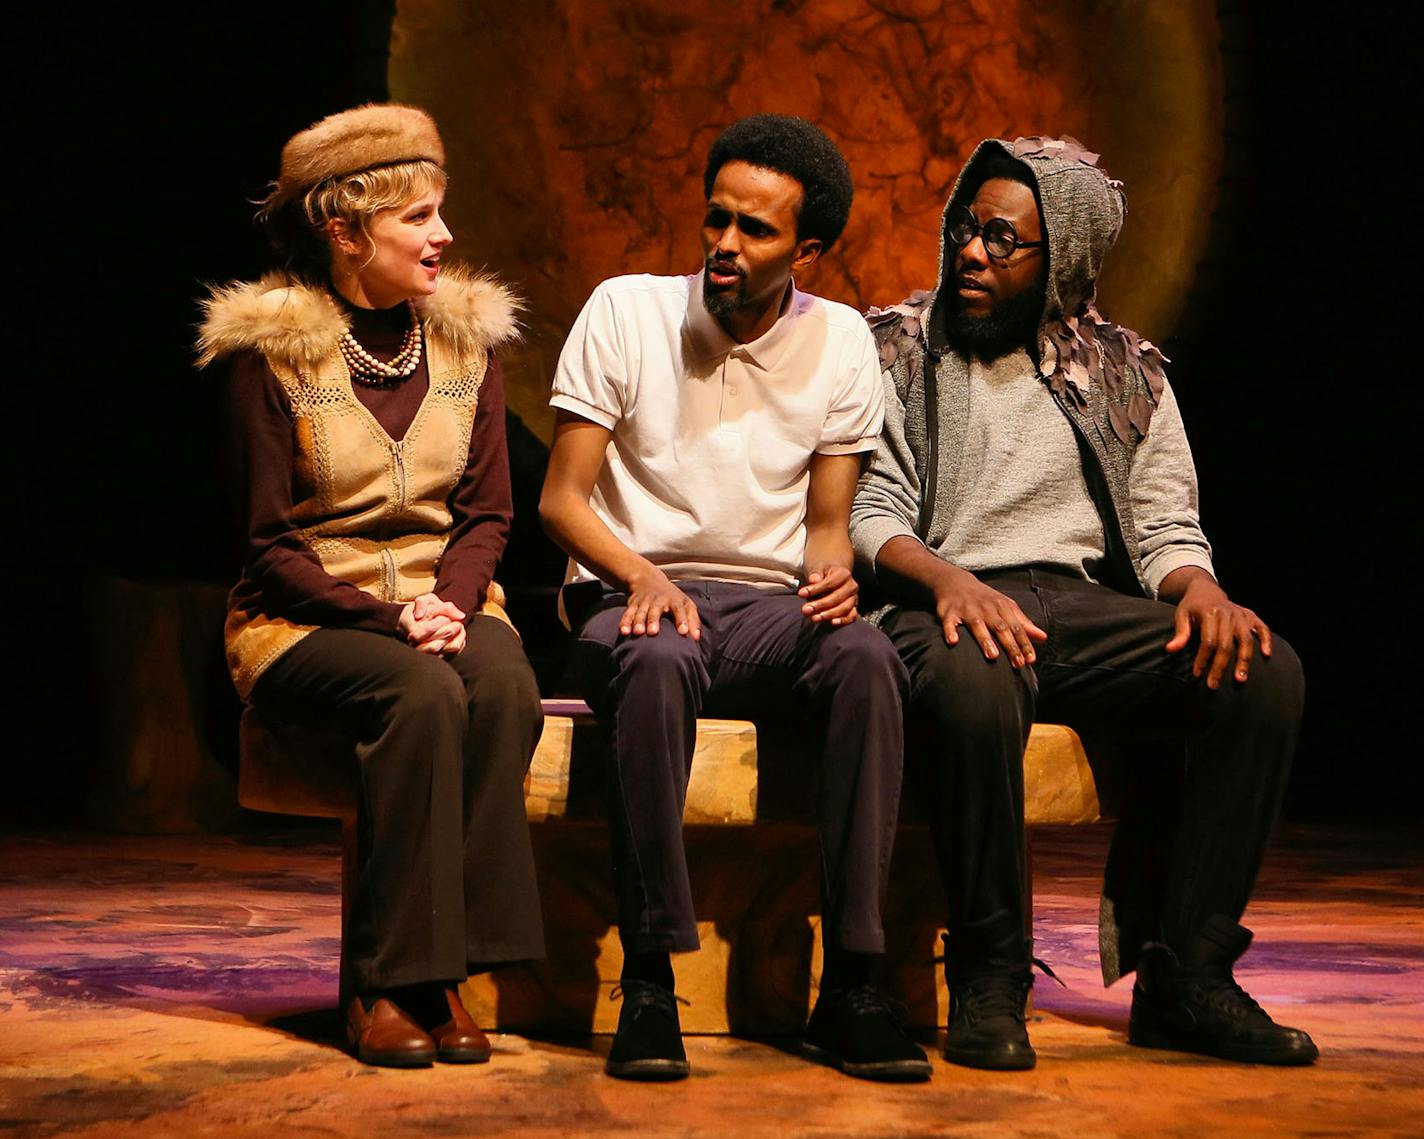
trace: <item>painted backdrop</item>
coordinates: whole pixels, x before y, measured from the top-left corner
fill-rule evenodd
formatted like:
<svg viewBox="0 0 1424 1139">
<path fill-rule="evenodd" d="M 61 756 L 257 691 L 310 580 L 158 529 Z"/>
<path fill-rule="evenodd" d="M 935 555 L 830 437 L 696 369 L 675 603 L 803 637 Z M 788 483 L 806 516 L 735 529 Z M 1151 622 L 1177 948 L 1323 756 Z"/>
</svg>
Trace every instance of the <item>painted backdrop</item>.
<svg viewBox="0 0 1424 1139">
<path fill-rule="evenodd" d="M 855 177 L 856 199 L 849 229 L 803 286 L 852 305 L 888 304 L 934 282 L 939 214 L 960 164 L 981 137 L 1068 133 L 1103 155 L 1102 165 L 1127 185 L 1130 217 L 1100 292 L 1105 312 L 1160 342 L 1173 330 L 1206 240 L 1221 163 L 1221 77 L 1215 5 L 1206 0 L 1161 4 L 1059 0 L 631 0 L 538 0 L 512 5 L 400 0 L 392 32 L 389 79 L 392 98 L 423 104 L 435 114 L 446 137 L 452 181 L 448 213 L 461 257 L 516 282 L 530 303 L 529 341 L 511 365 L 510 406 L 546 440 L 552 423 L 543 402 L 563 335 L 596 282 L 626 272 L 684 273 L 697 268 L 702 169 L 709 144 L 729 121 L 762 110 L 801 115 L 823 127 L 845 150 Z"/>
</svg>

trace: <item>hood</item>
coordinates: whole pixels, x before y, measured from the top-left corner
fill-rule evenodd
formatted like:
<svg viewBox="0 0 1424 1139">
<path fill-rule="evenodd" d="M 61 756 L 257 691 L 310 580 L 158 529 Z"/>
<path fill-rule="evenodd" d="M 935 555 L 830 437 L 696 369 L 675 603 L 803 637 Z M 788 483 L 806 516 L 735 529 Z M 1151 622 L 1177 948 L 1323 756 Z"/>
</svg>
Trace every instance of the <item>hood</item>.
<svg viewBox="0 0 1424 1139">
<path fill-rule="evenodd" d="M 941 219 L 938 285 L 944 296 L 946 275 L 953 270 L 953 250 L 944 233 L 949 213 L 956 206 L 970 204 L 981 180 L 978 172 L 987 154 L 996 150 L 1021 161 L 1029 170 L 1041 214 L 1048 255 L 1048 275 L 1041 326 L 1065 317 L 1081 317 L 1094 300 L 1096 281 L 1104 260 L 1120 232 L 1125 213 L 1125 198 L 1121 185 L 1096 166 L 1098 155 L 1084 149 L 1076 140 L 1033 137 L 1008 141 L 991 138 L 978 145 L 957 179 Z"/>
<path fill-rule="evenodd" d="M 313 365 L 334 351 L 349 325 L 345 313 L 327 290 L 301 282 L 276 272 L 259 280 L 215 288 L 201 303 L 204 315 L 197 342 L 199 367 L 241 350 L 253 350 L 279 360 Z M 474 274 L 458 266 L 443 265 L 435 292 L 414 302 L 427 329 L 447 342 L 458 358 L 501 346 L 519 336 L 520 300 L 493 277 Z"/>
<path fill-rule="evenodd" d="M 936 293 L 915 295 L 894 310 L 872 310 L 872 325 L 888 317 L 936 353 L 944 350 L 939 298 L 949 296 L 944 279 L 954 264 L 944 224 L 952 207 L 970 202 L 981 180 L 977 168 L 995 148 L 1027 166 L 1042 216 L 1048 259 L 1044 307 L 1035 343 L 1030 346 L 1043 381 L 1058 395 L 1086 413 L 1090 409 L 1092 384 L 1101 385 L 1109 397 L 1106 410 L 1113 432 L 1129 445 L 1144 436 L 1165 385 L 1164 357 L 1157 348 L 1128 329 L 1105 320 L 1095 308 L 1095 287 L 1101 268 L 1121 229 L 1126 210 L 1123 188 L 1096 165 L 1098 157 L 1074 140 L 1036 137 L 981 142 L 961 172 L 946 205 L 940 233 L 940 259 Z M 882 336 L 882 361 L 893 360 L 899 349 L 888 336 Z M 1128 372 L 1141 373 L 1146 392 L 1129 390 Z"/>
</svg>

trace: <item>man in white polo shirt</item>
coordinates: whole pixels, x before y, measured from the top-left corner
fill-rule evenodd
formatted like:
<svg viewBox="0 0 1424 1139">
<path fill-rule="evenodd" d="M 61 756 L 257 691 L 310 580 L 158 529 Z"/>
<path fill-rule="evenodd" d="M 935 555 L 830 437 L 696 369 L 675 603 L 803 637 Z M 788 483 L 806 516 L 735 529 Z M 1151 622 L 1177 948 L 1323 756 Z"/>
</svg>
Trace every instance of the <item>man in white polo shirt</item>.
<svg viewBox="0 0 1424 1139">
<path fill-rule="evenodd" d="M 850 212 L 851 182 L 844 159 L 827 136 L 803 120 L 761 114 L 734 124 L 713 145 L 704 176 L 703 270 L 687 277 L 625 276 L 598 286 L 569 334 L 554 381 L 555 441 L 540 507 L 545 526 L 572 558 L 564 595 L 584 696 L 611 729 L 610 815 L 625 1000 L 605 1071 L 628 1079 L 676 1079 L 687 1075 L 669 954 L 699 947 L 680 828 L 698 714 L 749 717 L 795 708 L 823 739 L 817 806 L 822 856 L 825 969 L 805 1038 L 809 1053 L 855 1076 L 900 1080 L 929 1078 L 930 1066 L 869 982 L 884 945 L 880 917 L 901 785 L 903 665 L 880 633 L 859 621 L 847 524 L 856 481 L 881 427 L 883 400 L 874 340 L 855 310 L 798 291 L 792 280 L 838 239 Z"/>
</svg>

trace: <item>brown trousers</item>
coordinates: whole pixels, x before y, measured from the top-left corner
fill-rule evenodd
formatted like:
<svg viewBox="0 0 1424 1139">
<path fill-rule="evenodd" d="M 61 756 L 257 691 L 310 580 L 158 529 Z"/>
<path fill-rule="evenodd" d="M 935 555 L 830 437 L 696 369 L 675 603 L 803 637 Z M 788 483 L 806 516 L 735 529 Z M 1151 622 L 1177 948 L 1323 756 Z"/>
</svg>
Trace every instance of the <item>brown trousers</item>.
<svg viewBox="0 0 1424 1139">
<path fill-rule="evenodd" d="M 479 614 L 469 621 L 467 647 L 453 660 L 420 653 L 396 637 L 356 630 L 322 629 L 309 635 L 264 672 L 251 697 L 264 714 L 350 735 L 358 778 L 358 882 L 342 950 L 344 968 L 359 992 L 429 981 L 453 982 L 496 965 L 543 956 L 543 931 L 522 783 L 542 729 L 542 713 L 535 679 L 516 634 L 503 622 Z"/>
</svg>

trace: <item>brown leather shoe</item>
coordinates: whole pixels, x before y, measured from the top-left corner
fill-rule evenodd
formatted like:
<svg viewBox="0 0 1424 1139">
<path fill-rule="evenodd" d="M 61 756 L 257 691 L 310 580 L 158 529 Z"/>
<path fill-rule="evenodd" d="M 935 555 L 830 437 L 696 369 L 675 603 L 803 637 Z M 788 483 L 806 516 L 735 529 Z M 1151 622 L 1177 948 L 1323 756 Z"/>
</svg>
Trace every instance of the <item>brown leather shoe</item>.
<svg viewBox="0 0 1424 1139">
<path fill-rule="evenodd" d="M 491 1044 L 484 1032 L 479 1028 L 464 1006 L 455 987 L 444 987 L 444 994 L 450 1013 L 450 1019 L 432 1030 L 431 1034 L 437 1047 L 437 1060 L 447 1063 L 481 1063 L 489 1060 L 491 1053 Z"/>
<path fill-rule="evenodd" d="M 410 1068 L 431 1066 L 436 1057 L 436 1043 L 413 1019 L 388 999 L 376 999 L 368 1010 L 359 997 L 351 1000 L 347 1010 L 347 1038 L 353 1054 L 364 1063 L 376 1066 Z"/>
</svg>

